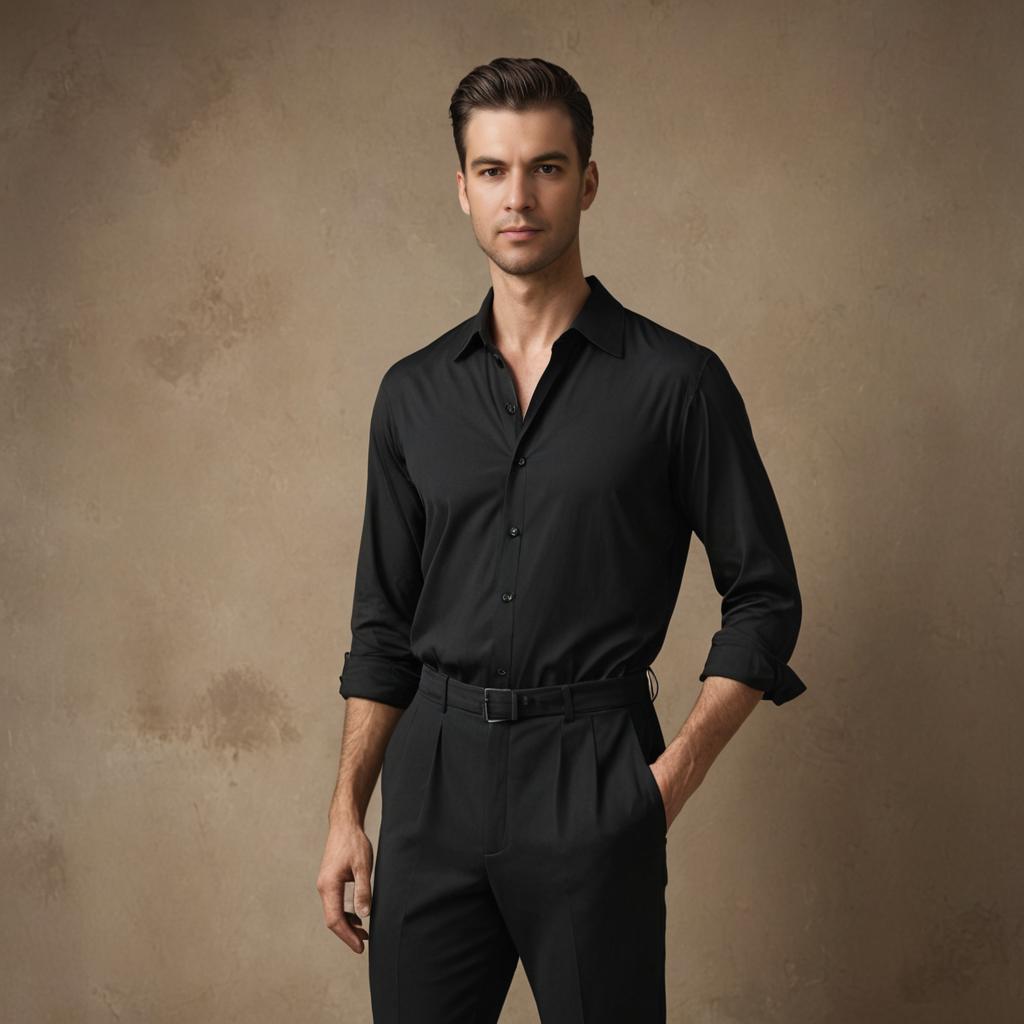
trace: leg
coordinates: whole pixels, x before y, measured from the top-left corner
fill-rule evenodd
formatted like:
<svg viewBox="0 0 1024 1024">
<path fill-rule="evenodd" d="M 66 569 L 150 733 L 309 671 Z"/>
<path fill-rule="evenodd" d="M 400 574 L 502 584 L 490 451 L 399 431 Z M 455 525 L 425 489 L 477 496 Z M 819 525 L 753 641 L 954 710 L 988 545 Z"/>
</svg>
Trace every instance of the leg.
<svg viewBox="0 0 1024 1024">
<path fill-rule="evenodd" d="M 485 856 L 502 913 L 519 951 L 544 1024 L 663 1024 L 665 1020 L 666 829 L 663 802 L 648 765 L 665 747 L 653 706 L 642 704 L 577 716 L 568 721 L 555 717 L 517 723 L 510 733 L 509 786 L 507 845 Z"/>
<path fill-rule="evenodd" d="M 374 1024 L 492 1024 L 497 1021 L 518 961 L 517 951 L 501 918 L 483 868 L 471 783 L 478 775 L 472 762 L 473 748 L 436 705 L 417 697 L 401 718 L 388 746 L 382 779 L 382 821 L 375 866 L 368 944 L 371 999 Z"/>
</svg>

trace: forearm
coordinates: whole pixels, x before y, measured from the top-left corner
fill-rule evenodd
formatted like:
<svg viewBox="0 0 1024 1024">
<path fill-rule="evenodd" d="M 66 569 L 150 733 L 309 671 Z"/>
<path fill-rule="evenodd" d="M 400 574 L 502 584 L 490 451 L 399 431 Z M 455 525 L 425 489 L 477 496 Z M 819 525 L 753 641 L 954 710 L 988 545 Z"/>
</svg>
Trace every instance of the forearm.
<svg viewBox="0 0 1024 1024">
<path fill-rule="evenodd" d="M 388 741 L 404 709 L 377 701 L 352 696 L 347 701 L 338 776 L 328 815 L 330 825 L 355 824 L 362 828 L 366 810 L 380 771 Z"/>
<path fill-rule="evenodd" d="M 669 789 L 668 802 L 674 816 L 700 784 L 718 755 L 743 722 L 760 702 L 763 692 L 736 680 L 720 676 L 709 676 L 705 681 L 695 704 L 676 737 L 669 743 L 657 763 L 663 766 Z"/>
</svg>

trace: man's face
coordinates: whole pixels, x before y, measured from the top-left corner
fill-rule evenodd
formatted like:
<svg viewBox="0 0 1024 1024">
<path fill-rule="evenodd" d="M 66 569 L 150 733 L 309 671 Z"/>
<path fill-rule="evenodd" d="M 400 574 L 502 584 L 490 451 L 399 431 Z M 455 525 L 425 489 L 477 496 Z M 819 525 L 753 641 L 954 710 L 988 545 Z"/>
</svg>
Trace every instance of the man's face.
<svg viewBox="0 0 1024 1024">
<path fill-rule="evenodd" d="M 457 172 L 460 204 L 471 219 L 478 245 L 499 268 L 509 274 L 524 275 L 541 271 L 577 247 L 580 215 L 592 203 L 597 190 L 597 166 L 590 160 L 585 176 L 580 174 L 579 157 L 573 137 L 571 118 L 560 106 L 531 111 L 473 110 L 465 130 L 466 173 Z M 529 235 L 510 234 L 505 229 L 523 225 L 537 230 Z"/>
</svg>

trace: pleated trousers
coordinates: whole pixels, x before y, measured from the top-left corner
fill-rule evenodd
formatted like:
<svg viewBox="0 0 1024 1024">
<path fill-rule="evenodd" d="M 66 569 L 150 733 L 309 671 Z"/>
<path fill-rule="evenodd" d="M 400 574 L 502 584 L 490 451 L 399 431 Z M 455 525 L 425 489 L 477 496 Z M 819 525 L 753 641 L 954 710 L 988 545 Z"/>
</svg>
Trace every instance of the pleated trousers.
<svg viewBox="0 0 1024 1024">
<path fill-rule="evenodd" d="M 473 687 L 424 664 L 416 696 L 400 718 L 386 748 L 381 777 L 382 815 L 374 866 L 371 909 L 367 926 L 370 992 L 374 1024 L 489 1024 L 497 1021 L 520 958 L 543 1024 L 661 1024 L 665 1023 L 666 817 L 660 790 L 649 765 L 666 747 L 645 670 L 621 677 L 517 690 Z"/>
</svg>

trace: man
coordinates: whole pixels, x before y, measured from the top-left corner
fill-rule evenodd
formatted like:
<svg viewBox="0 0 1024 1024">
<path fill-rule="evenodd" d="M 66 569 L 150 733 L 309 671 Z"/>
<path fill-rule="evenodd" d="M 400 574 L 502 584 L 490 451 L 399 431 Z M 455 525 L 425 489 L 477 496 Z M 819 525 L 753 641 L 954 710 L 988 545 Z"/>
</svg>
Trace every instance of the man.
<svg viewBox="0 0 1024 1024">
<path fill-rule="evenodd" d="M 371 414 L 366 508 L 356 573 L 351 650 L 346 652 L 339 693 L 347 700 L 341 762 L 318 885 L 328 926 L 357 953 L 369 942 L 369 982 L 375 1022 L 496 1022 L 520 957 L 544 1023 L 665 1022 L 666 833 L 724 745 L 761 699 L 781 705 L 806 689 L 788 663 L 800 627 L 801 601 L 786 532 L 741 399 L 721 359 L 710 349 L 623 307 L 596 276 L 583 276 L 577 228 L 598 187 L 590 105 L 570 74 L 542 60 L 497 59 L 461 81 L 450 108 L 459 160 L 458 196 L 488 261 L 492 285 L 475 315 L 392 365 L 383 376 Z M 722 628 L 712 637 L 698 702 L 667 748 L 647 684 L 676 602 L 692 532 L 703 541 L 722 604 Z M 382 764 L 382 817 L 372 890 L 373 848 L 363 829 L 364 814 Z M 355 913 L 345 913 L 342 888 L 354 880 Z"/>
</svg>

